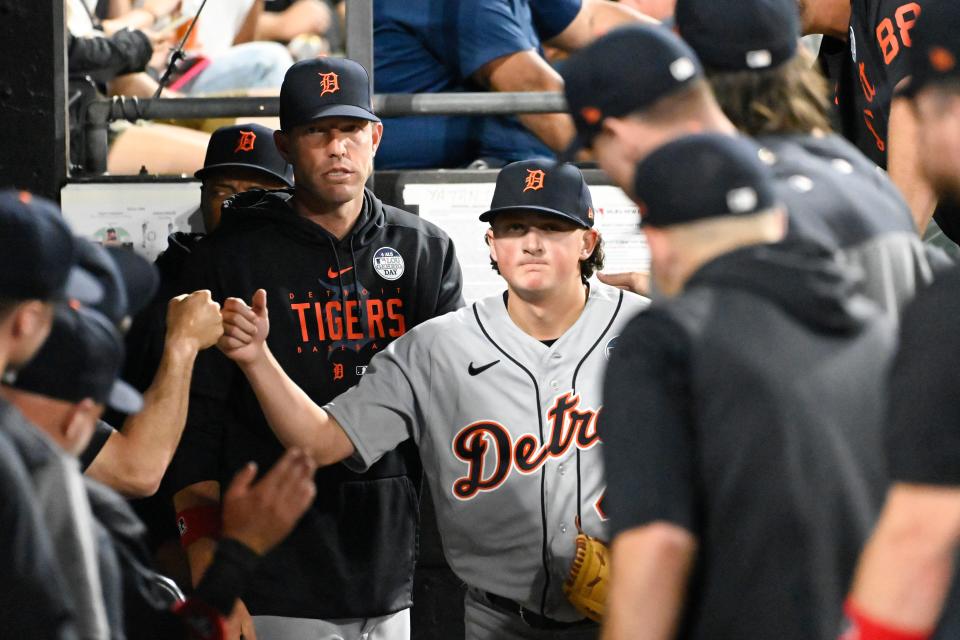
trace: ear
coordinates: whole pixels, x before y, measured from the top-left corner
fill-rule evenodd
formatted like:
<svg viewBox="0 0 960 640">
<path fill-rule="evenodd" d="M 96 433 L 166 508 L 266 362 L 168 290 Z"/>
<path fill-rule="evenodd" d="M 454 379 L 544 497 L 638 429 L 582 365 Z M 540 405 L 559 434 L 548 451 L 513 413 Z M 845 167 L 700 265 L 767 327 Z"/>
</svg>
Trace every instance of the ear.
<svg viewBox="0 0 960 640">
<path fill-rule="evenodd" d="M 19 305 L 12 314 L 11 334 L 15 338 L 22 338 L 26 336 L 32 336 L 47 329 L 50 322 L 51 315 L 48 310 L 48 304 L 38 300 L 30 300 Z"/>
<path fill-rule="evenodd" d="M 372 132 L 373 152 L 375 156 L 382 138 L 383 132 L 383 125 L 380 121 L 375 123 L 373 123 Z"/>
<path fill-rule="evenodd" d="M 290 140 L 288 134 L 281 130 L 274 131 L 274 140 L 276 148 L 284 159 L 290 164 L 290 153 L 289 148 Z"/>
<path fill-rule="evenodd" d="M 581 241 L 581 260 L 587 259 L 592 255 L 598 244 L 600 239 L 600 233 L 595 229 L 588 229 L 583 233 Z"/>
<path fill-rule="evenodd" d="M 89 397 L 73 405 L 62 426 L 62 434 L 70 449 L 78 453 L 85 448 L 92 434 L 94 425 L 103 412 L 103 407 Z"/>
<path fill-rule="evenodd" d="M 485 234 L 485 241 L 489 248 L 490 257 L 493 261 L 497 261 L 496 250 L 495 242 L 494 241 L 495 237 L 492 228 L 488 228 Z"/>
</svg>

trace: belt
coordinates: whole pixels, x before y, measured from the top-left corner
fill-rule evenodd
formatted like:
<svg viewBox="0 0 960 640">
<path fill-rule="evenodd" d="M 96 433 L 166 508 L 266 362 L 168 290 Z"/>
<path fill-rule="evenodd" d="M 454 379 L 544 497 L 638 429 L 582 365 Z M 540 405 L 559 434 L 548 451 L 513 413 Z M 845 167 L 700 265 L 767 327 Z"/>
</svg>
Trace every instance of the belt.
<svg viewBox="0 0 960 640">
<path fill-rule="evenodd" d="M 495 607 L 511 614 L 518 615 L 525 624 L 532 628 L 543 630 L 554 630 L 593 626 L 597 624 L 587 618 L 572 622 L 562 622 L 541 615 L 524 607 L 513 600 L 487 592 L 482 592 L 489 603 Z"/>
</svg>

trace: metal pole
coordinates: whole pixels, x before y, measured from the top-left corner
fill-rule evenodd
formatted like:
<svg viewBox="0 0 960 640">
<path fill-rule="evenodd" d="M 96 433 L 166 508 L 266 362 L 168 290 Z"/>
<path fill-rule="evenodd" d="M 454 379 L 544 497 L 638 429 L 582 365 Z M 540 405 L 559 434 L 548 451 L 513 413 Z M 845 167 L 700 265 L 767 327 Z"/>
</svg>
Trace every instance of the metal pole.
<svg viewBox="0 0 960 640">
<path fill-rule="evenodd" d="M 373 0 L 346 0 L 346 53 L 347 57 L 361 64 L 367 71 L 369 76 L 371 93 L 373 92 L 374 82 L 374 75 Z"/>
<path fill-rule="evenodd" d="M 560 92 L 517 92 L 509 93 L 479 92 L 475 93 L 396 94 L 374 95 L 373 100 L 375 113 L 383 117 L 395 117 L 411 115 L 491 115 L 525 113 L 549 113 L 566 111 L 566 101 Z M 234 98 L 185 98 L 148 100 L 116 98 L 94 102 L 107 106 L 110 120 L 138 120 L 147 114 L 150 119 L 187 119 L 233 117 L 271 117 L 279 114 L 279 99 L 275 97 L 238 97 Z"/>
</svg>

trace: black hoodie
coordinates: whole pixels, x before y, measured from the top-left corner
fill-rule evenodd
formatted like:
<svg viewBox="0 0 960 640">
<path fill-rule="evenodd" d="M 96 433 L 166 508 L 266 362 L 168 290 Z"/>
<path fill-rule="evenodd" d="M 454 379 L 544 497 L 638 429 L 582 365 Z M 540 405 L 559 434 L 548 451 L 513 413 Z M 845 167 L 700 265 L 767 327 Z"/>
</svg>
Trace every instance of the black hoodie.
<svg viewBox="0 0 960 640">
<path fill-rule="evenodd" d="M 599 427 L 609 481 L 605 504 L 616 533 L 663 520 L 690 531 L 699 541 L 679 637 L 685 640 L 718 640 L 753 637 L 792 640 L 834 640 L 840 628 L 843 602 L 858 556 L 878 514 L 885 490 L 883 443 L 885 380 L 895 341 L 894 321 L 856 291 L 856 278 L 821 249 L 797 244 L 753 246 L 719 257 L 696 271 L 679 297 L 654 304 L 627 326 L 610 360 Z"/>
<path fill-rule="evenodd" d="M 269 345 L 282 368 L 321 406 L 356 383 L 372 356 L 417 324 L 462 306 L 462 277 L 451 240 L 441 229 L 411 214 L 385 205 L 367 190 L 359 220 L 349 234 L 340 241 L 318 225 L 298 215 L 290 206 L 291 190 L 243 193 L 225 202 L 220 227 L 197 246 L 184 268 L 183 291 L 209 287 L 218 302 L 233 295 L 249 301 L 256 288 L 266 288 L 270 323 Z M 291 535 L 265 558 L 242 598 L 252 614 L 324 619 L 383 616 L 411 606 L 420 469 L 414 446 L 401 446 L 363 474 L 355 474 L 339 463 L 317 473 L 317 499 Z M 266 472 L 284 450 L 269 428 L 252 391 L 241 372 L 217 350 L 202 352 L 194 372 L 187 428 L 170 473 L 173 491 L 203 480 L 219 480 L 224 491 L 236 470 L 252 459 Z"/>
</svg>

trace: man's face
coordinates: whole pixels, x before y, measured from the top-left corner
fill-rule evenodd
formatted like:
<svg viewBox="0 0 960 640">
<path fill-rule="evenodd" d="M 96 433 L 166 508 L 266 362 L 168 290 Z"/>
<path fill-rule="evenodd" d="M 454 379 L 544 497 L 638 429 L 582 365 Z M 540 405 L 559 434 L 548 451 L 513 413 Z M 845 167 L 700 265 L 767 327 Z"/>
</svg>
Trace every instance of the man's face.
<svg viewBox="0 0 960 640">
<path fill-rule="evenodd" d="M 925 151 L 921 154 L 921 169 L 939 196 L 949 195 L 960 198 L 960 93 L 945 91 L 932 86 L 919 91 L 915 103 L 918 116 L 919 147 Z"/>
<path fill-rule="evenodd" d="M 555 216 L 535 213 L 507 212 L 496 215 L 487 234 L 492 259 L 496 261 L 500 272 L 512 290 L 542 297 L 580 280 L 580 261 L 591 254 L 597 242 L 597 233 Z"/>
<path fill-rule="evenodd" d="M 264 189 L 280 189 L 286 187 L 286 183 L 274 176 L 263 171 L 251 168 L 235 167 L 223 167 L 212 172 L 205 177 L 201 189 L 201 210 L 203 215 L 205 230 L 209 233 L 216 229 L 220 222 L 223 201 L 234 195 L 257 188 Z"/>
<path fill-rule="evenodd" d="M 592 149 L 599 165 L 616 184 L 628 194 L 632 194 L 636 165 L 658 148 L 675 136 L 663 128 L 653 127 L 636 118 L 626 117 L 624 118 L 607 118 L 600 133 L 593 140 Z"/>
<path fill-rule="evenodd" d="M 295 127 L 290 132 L 278 132 L 276 139 L 278 149 L 294 167 L 297 193 L 307 192 L 312 200 L 331 208 L 337 207 L 361 197 L 365 183 L 373 169 L 373 158 L 382 134 L 382 124 L 356 118 L 342 117 L 329 117 L 319 119 L 307 124 Z"/>
</svg>

